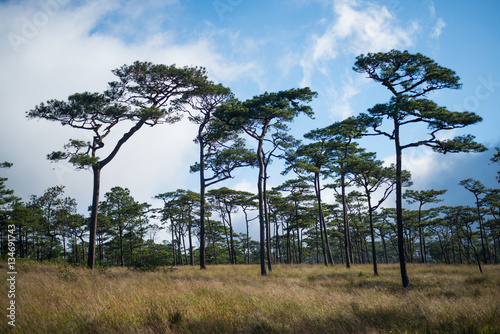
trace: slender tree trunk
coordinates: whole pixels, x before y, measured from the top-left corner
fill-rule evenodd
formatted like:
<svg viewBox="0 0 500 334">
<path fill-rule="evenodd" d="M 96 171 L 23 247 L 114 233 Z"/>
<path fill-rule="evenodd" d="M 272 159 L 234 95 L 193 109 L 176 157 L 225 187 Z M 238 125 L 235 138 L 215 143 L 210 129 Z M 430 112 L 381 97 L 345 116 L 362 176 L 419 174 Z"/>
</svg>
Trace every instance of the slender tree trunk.
<svg viewBox="0 0 500 334">
<path fill-rule="evenodd" d="M 486 265 L 488 263 L 487 258 L 487 251 L 486 253 L 487 246 L 485 249 L 485 233 L 483 228 L 482 219 L 480 211 L 480 207 L 479 198 L 477 194 L 475 192 L 474 194 L 476 198 L 477 211 L 478 217 L 479 226 L 480 230 L 481 242 L 483 254 L 483 260 Z"/>
<path fill-rule="evenodd" d="M 333 265 L 334 263 L 327 231 L 326 224 L 324 217 L 324 214 L 322 206 L 321 191 L 320 177 L 319 173 L 315 173 L 315 189 L 318 205 L 318 211 L 320 223 L 320 227 L 325 239 L 326 257 L 326 265 L 331 264 Z"/>
<path fill-rule="evenodd" d="M 449 264 L 447 259 L 443 244 L 441 237 L 439 233 L 437 233 L 439 243 L 442 256 L 446 264 Z"/>
<path fill-rule="evenodd" d="M 326 250 L 326 246 L 323 228 L 322 225 L 321 220 L 318 216 L 319 219 L 318 220 L 320 232 L 320 237 L 322 249 L 323 257 L 323 262 L 325 266 L 328 266 L 328 262 Z"/>
<path fill-rule="evenodd" d="M 316 263 L 318 263 L 319 265 L 320 261 L 319 254 L 320 254 L 319 247 L 319 241 L 318 234 L 319 236 L 318 229 L 318 224 L 315 224 L 315 231 L 316 247 Z"/>
<path fill-rule="evenodd" d="M 66 261 L 67 252 L 66 254 L 66 237 L 64 233 L 63 235 L 63 256 Z M 22 252 L 22 247 L 20 247 L 20 251 Z M 21 245 L 22 243 L 22 239 L 20 239 Z M 22 257 L 21 253 L 20 256 L 21 257 Z"/>
<path fill-rule="evenodd" d="M 351 242 L 349 232 L 349 226 L 347 208 L 345 189 L 345 175 L 342 171 L 341 180 L 341 185 L 343 214 L 344 232 L 344 237 L 345 251 L 346 267 L 350 269 L 350 264 L 352 261 L 352 257 Z"/>
<path fill-rule="evenodd" d="M 409 280 L 407 272 L 405 254 L 404 234 L 403 225 L 402 202 L 402 150 L 400 145 L 399 132 L 399 124 L 397 119 L 394 119 L 394 123 L 395 127 L 394 135 L 396 152 L 396 220 L 397 224 L 398 246 L 399 253 L 400 267 L 402 282 L 403 287 L 409 287 Z"/>
<path fill-rule="evenodd" d="M 266 251 L 267 263 L 269 272 L 272 272 L 271 242 L 270 222 L 268 213 L 267 192 L 267 165 L 265 162 L 264 166 L 264 170 L 263 189 L 262 188 L 263 194 L 264 210 L 266 234 Z"/>
<path fill-rule="evenodd" d="M 250 264 L 250 253 L 249 236 L 249 224 L 248 217 L 247 213 L 245 209 L 243 209 L 245 215 L 246 229 L 246 236 L 247 260 L 247 264 Z"/>
<path fill-rule="evenodd" d="M 420 203 L 419 207 L 418 216 L 418 220 L 419 238 L 420 249 L 421 259 L 421 263 L 425 263 L 424 248 L 423 244 L 424 244 L 422 229 L 421 222 L 421 211 L 422 203 Z"/>
<path fill-rule="evenodd" d="M 85 241 L 81 236 L 80 238 L 82 245 L 82 262 L 85 262 Z"/>
<path fill-rule="evenodd" d="M 228 253 L 230 264 L 233 264 L 232 253 L 230 244 L 229 237 L 227 230 L 226 224 L 226 220 L 223 215 L 222 219 L 224 230 L 226 245 L 226 246 Z"/>
<path fill-rule="evenodd" d="M 387 264 L 389 263 L 388 258 L 387 250 L 386 245 L 386 244 L 382 228 L 380 228 L 380 233 L 383 247 L 384 253 L 385 263 Z"/>
<path fill-rule="evenodd" d="M 265 217 L 264 208 L 265 204 L 263 190 L 263 182 L 265 177 L 264 172 L 263 146 L 263 138 L 260 138 L 258 144 L 257 153 L 259 169 L 258 183 L 257 186 L 258 190 L 259 212 L 259 225 L 260 247 L 260 261 L 261 275 L 263 276 L 267 275 L 266 263 L 265 244 L 266 241 L 265 236 Z"/>
<path fill-rule="evenodd" d="M 76 237 L 75 235 L 73 242 L 73 248 L 74 260 L 74 264 L 81 263 L 79 262 L 78 251 L 78 247 Z"/>
<path fill-rule="evenodd" d="M 104 236 L 105 235 L 101 234 L 101 238 L 100 253 L 100 257 L 101 261 L 104 261 Z"/>
<path fill-rule="evenodd" d="M 89 236 L 89 241 L 88 262 L 87 267 L 90 269 L 94 269 L 95 257 L 96 234 L 97 228 L 98 205 L 99 203 L 100 177 L 101 168 L 98 162 L 97 164 L 92 166 L 93 172 L 93 188 L 92 205 L 90 221 L 89 228 L 90 233 Z"/>
<path fill-rule="evenodd" d="M 184 264 L 185 262 L 187 266 L 188 261 L 187 250 L 185 239 L 185 235 L 183 233 L 182 235 L 182 244 L 184 252 Z"/>
<path fill-rule="evenodd" d="M 453 259 L 453 264 L 456 264 L 456 260 L 455 245 L 453 235 L 450 235 L 450 239 L 452 255 Z"/>
<path fill-rule="evenodd" d="M 277 218 L 275 215 L 275 222 L 276 220 L 275 229 L 275 263 L 282 263 L 281 254 L 280 242 L 279 235 L 279 227 Z"/>
<path fill-rule="evenodd" d="M 298 263 L 301 264 L 302 262 L 302 253 L 300 236 L 299 227 L 298 209 L 298 205 L 295 201 L 295 218 L 297 235 L 298 243 L 298 251 L 299 259 Z"/>
<path fill-rule="evenodd" d="M 480 271 L 480 273 L 483 273 L 481 265 L 481 262 L 479 258 L 479 255 L 472 241 L 472 232 L 469 228 L 469 234 L 467 235 L 469 242 L 472 247 L 474 254 L 475 254 L 476 262 Z"/>
<path fill-rule="evenodd" d="M 460 264 L 463 264 L 462 253 L 463 252 L 462 248 L 462 244 L 460 236 L 458 230 L 458 228 L 456 228 L 456 236 L 458 245 L 458 249 L 459 257 Z"/>
<path fill-rule="evenodd" d="M 204 144 L 203 139 L 200 134 L 198 137 L 200 156 L 199 155 L 200 173 L 200 269 L 206 269 L 206 246 L 205 223 L 205 207 L 206 203 L 205 194 L 206 189 L 205 180 L 204 170 L 205 166 L 204 155 Z"/>
<path fill-rule="evenodd" d="M 374 273 L 375 276 L 378 276 L 377 260 L 376 255 L 375 239 L 373 223 L 373 212 L 371 204 L 371 198 L 370 193 L 367 189 L 367 192 L 366 190 L 368 207 L 369 217 L 370 229 L 372 248 L 372 257 Z"/>
<path fill-rule="evenodd" d="M 171 230 L 172 238 L 172 249 L 173 265 L 175 266 L 177 265 L 176 260 L 176 256 L 175 239 L 176 235 L 175 231 L 175 227 L 173 223 L 173 221 L 171 221 L 172 226 Z"/>
<path fill-rule="evenodd" d="M 123 241 L 123 229 L 120 225 L 119 230 L 119 234 L 120 252 L 120 263 L 121 267 L 124 267 L 124 258 Z M 121 221 L 120 224 L 121 226 Z"/>
<path fill-rule="evenodd" d="M 182 253 L 182 244 L 180 228 L 178 232 L 177 230 L 177 235 L 176 235 L 178 247 L 178 255 L 179 263 L 182 267 L 184 265 L 184 261 Z"/>
<path fill-rule="evenodd" d="M 286 236 L 286 248 L 287 264 L 291 264 L 292 263 L 291 256 L 291 251 L 290 236 L 290 232 L 289 223 L 287 219 L 286 224 L 287 233 Z"/>
<path fill-rule="evenodd" d="M 369 265 L 371 262 L 370 263 L 369 251 L 367 239 L 365 236 L 363 239 L 364 247 L 364 251 L 366 255 L 366 261 Z"/>
<path fill-rule="evenodd" d="M 192 228 L 191 217 L 189 217 L 188 230 L 189 245 L 190 259 L 190 265 L 193 266 L 194 266 L 194 256 L 193 252 L 192 235 Z"/>
<path fill-rule="evenodd" d="M 279 235 L 279 227 L 277 223 L 276 226 L 276 245 L 278 252 L 279 259 L 279 263 L 283 264 L 283 243 L 282 239 Z M 282 227 L 282 232 L 283 230 L 283 225 Z"/>
<path fill-rule="evenodd" d="M 217 258 L 216 243 L 215 239 L 215 235 L 213 231 L 212 227 L 210 223 L 210 221 L 207 217 L 207 221 L 210 235 L 212 239 L 212 243 L 214 256 L 214 260 L 216 265 L 218 264 Z"/>
<path fill-rule="evenodd" d="M 235 251 L 233 233 L 232 220 L 230 210 L 227 210 L 228 217 L 228 221 L 230 238 L 230 244 L 231 260 L 231 264 L 236 264 L 236 255 Z"/>
<path fill-rule="evenodd" d="M 99 260 L 102 264 L 103 258 L 103 252 L 102 254 L 103 248 L 103 235 L 102 228 L 100 229 L 98 229 L 97 236 L 97 243 L 98 249 L 97 251 L 99 256 Z"/>
</svg>

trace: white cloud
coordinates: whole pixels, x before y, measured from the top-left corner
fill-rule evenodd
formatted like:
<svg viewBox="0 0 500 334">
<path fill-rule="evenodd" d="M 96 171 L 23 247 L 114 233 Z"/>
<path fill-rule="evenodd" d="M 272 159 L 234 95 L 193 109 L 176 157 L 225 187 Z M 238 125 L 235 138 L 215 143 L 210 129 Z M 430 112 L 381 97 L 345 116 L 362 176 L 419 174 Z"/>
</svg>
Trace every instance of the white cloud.
<svg viewBox="0 0 500 334">
<path fill-rule="evenodd" d="M 40 194 L 48 187 L 63 183 L 67 185 L 67 195 L 77 198 L 81 210 L 85 211 L 90 202 L 92 176 L 87 172 L 75 172 L 65 164 L 51 165 L 45 158 L 47 153 L 60 149 L 71 138 L 85 138 L 84 133 L 45 121 L 27 121 L 25 112 L 40 103 L 50 99 L 65 99 L 71 94 L 76 92 L 105 90 L 108 81 L 114 80 L 111 70 L 125 64 L 140 60 L 183 66 L 205 66 L 212 79 L 223 82 L 236 80 L 242 77 L 252 78 L 258 71 L 254 63 L 243 63 L 226 58 L 217 51 L 209 39 L 203 36 L 182 44 L 176 44 L 170 33 L 158 33 L 150 36 L 140 43 L 131 43 L 94 29 L 100 24 L 100 19 L 116 7 L 95 1 L 87 2 L 78 8 L 63 4 L 63 0 L 54 0 L 61 4 L 50 13 L 36 2 L 23 1 L 0 5 L 1 35 L 6 36 L 10 33 L 20 37 L 21 44 L 12 44 L 12 40 L 5 38 L 0 41 L 0 85 L 3 95 L 0 105 L 1 118 L 8 124 L 0 132 L 0 141 L 9 145 L 1 145 L 0 158 L 14 163 L 12 176 L 9 180 L 18 195 L 27 200 L 30 194 Z M 196 159 L 196 148 L 192 141 L 196 132 L 187 121 L 172 126 L 166 125 L 142 129 L 127 142 L 114 160 L 103 170 L 102 193 L 117 185 L 129 187 L 139 201 L 147 201 L 158 192 L 171 190 L 183 186 L 193 178 L 189 174 L 189 167 Z M 121 131 L 127 131 L 127 127 L 121 127 Z"/>
<path fill-rule="evenodd" d="M 430 16 L 431 18 L 435 18 L 436 16 L 436 11 L 434 3 L 432 0 L 428 0 L 428 5 Z"/>
<path fill-rule="evenodd" d="M 370 52 L 384 52 L 393 49 L 406 48 L 414 44 L 419 25 L 415 22 L 400 24 L 395 14 L 390 10 L 386 6 L 368 1 L 342 0 L 333 2 L 334 19 L 327 24 L 320 24 L 322 33 L 310 36 L 310 47 L 299 60 L 303 71 L 302 86 L 309 86 L 318 80 L 312 80 L 317 72 L 328 81 L 327 85 L 328 89 L 322 93 L 330 101 L 334 101 L 329 108 L 331 116 L 336 119 L 340 117 L 344 118 L 352 115 L 354 111 L 350 103 L 360 90 L 360 86 L 364 78 L 353 80 L 350 74 L 336 72 L 333 60 L 347 55 L 350 59 L 360 54 Z M 333 83 L 338 82 L 339 76 L 343 82 L 340 87 Z M 398 9 L 390 7 L 393 11 Z"/>
<path fill-rule="evenodd" d="M 443 19 L 439 18 L 435 26 L 432 35 L 431 33 L 431 37 L 436 38 L 436 39 L 440 37 L 441 34 L 443 29 L 446 25 L 446 24 Z"/>
<path fill-rule="evenodd" d="M 351 104 L 351 100 L 360 92 L 359 88 L 361 83 L 364 79 L 363 77 L 357 76 L 353 80 L 353 76 L 349 73 L 345 73 L 343 76 L 341 88 L 337 90 L 333 85 L 328 89 L 326 93 L 330 98 L 329 100 L 334 101 L 331 105 L 330 115 L 335 120 L 347 118 L 351 116 L 355 113 Z"/>
<path fill-rule="evenodd" d="M 231 187 L 234 188 L 232 189 L 239 191 L 243 191 L 255 194 L 257 193 L 257 186 L 256 182 L 252 183 L 250 181 L 246 180 L 242 180 Z"/>
<path fill-rule="evenodd" d="M 333 9 L 336 18 L 321 35 L 312 35 L 311 40 L 311 50 L 306 53 L 301 61 L 304 71 L 303 85 L 308 85 L 313 71 L 320 63 L 334 59 L 343 54 L 352 54 L 357 55 L 368 52 L 383 52 L 394 48 L 407 47 L 413 45 L 415 32 L 419 29 L 418 23 L 411 22 L 407 28 L 398 26 L 397 18 L 389 10 L 386 6 L 366 1 L 342 0 L 334 2 Z"/>
</svg>

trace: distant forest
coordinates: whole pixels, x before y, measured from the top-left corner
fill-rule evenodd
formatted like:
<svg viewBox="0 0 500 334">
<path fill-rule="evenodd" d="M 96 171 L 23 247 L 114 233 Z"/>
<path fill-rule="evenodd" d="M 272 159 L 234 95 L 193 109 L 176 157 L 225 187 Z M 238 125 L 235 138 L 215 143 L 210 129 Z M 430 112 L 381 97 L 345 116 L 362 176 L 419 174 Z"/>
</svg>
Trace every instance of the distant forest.
<svg viewBox="0 0 500 334">
<path fill-rule="evenodd" d="M 482 120 L 476 113 L 451 111 L 427 98 L 428 93 L 441 89 L 458 89 L 461 85 L 455 72 L 422 55 L 394 50 L 389 52 L 361 55 L 356 58 L 353 70 L 371 78 L 393 94 L 389 102 L 376 105 L 364 113 L 307 133 L 300 140 L 291 136 L 287 124 L 301 114 L 312 117 L 314 113 L 308 104 L 317 96 L 309 87 L 263 94 L 241 102 L 224 86 L 209 81 L 204 68 L 157 65 L 146 62 L 135 62 L 112 71 L 118 78 L 102 93 L 76 93 L 66 101 L 50 100 L 27 112 L 27 118 L 54 121 L 75 129 L 76 137 L 84 131 L 92 134 L 92 142 L 71 139 L 62 150 L 48 154 L 48 159 L 55 161 L 66 160 L 77 168 L 93 171 L 93 195 L 88 217 L 78 213 L 76 200 L 66 196 L 64 185 L 54 186 L 24 202 L 6 187 L 7 178 L 0 178 L 0 255 L 4 258 L 26 258 L 37 261 L 63 261 L 74 265 L 99 266 L 127 266 L 147 270 L 160 266 L 199 265 L 201 269 L 218 264 L 260 264 L 261 275 L 266 275 L 276 263 L 293 264 L 307 263 L 327 265 L 371 263 L 377 276 L 377 263 L 400 263 L 403 286 L 409 286 L 405 263 L 422 263 L 473 264 L 478 266 L 500 262 L 500 189 L 490 189 L 475 179 L 457 180 L 470 194 L 461 206 L 436 206 L 446 195 L 446 189 L 413 190 L 411 176 L 401 163 L 404 149 L 425 146 L 439 153 L 482 152 L 487 150 L 469 134 L 441 141 L 440 131 L 460 129 Z M 200 188 L 196 191 L 181 189 L 151 195 L 163 201 L 164 207 L 154 208 L 151 204 L 137 202 L 128 189 L 117 186 L 100 195 L 100 172 L 137 131 L 178 121 L 185 114 L 199 129 L 193 136 L 199 146 L 199 158 L 190 171 L 200 175 Z M 368 136 L 383 136 L 395 149 L 396 163 L 389 166 L 377 159 L 376 152 L 367 152 L 357 141 Z M 258 192 L 254 194 L 221 187 L 223 181 L 232 178 L 234 169 L 253 166 Z M 268 166 L 273 161 L 282 160 L 288 180 L 278 187 L 268 188 Z M 401 134 L 406 126 L 424 125 L 427 130 L 420 138 L 407 143 Z M 116 143 L 107 143 L 109 132 L 117 131 L 116 124 L 129 124 L 129 128 Z M 235 216 L 245 219 L 247 233 L 237 233 L 234 229 Z M 335 203 L 324 201 L 321 194 L 326 188 L 335 193 Z M 249 226 L 259 225 L 259 240 L 250 239 Z M 153 242 L 162 229 L 169 234 L 171 241 Z M 492 163 L 500 163 L 500 149 L 490 155 Z M 105 143 L 110 149 L 105 157 L 99 156 Z M 248 140 L 257 145 L 256 151 L 246 148 Z M 10 162 L 3 162 L 1 168 L 15 168 Z M 396 198 L 396 203 L 386 201 L 391 194 Z M 403 209 L 412 203 L 415 210 Z"/>
</svg>

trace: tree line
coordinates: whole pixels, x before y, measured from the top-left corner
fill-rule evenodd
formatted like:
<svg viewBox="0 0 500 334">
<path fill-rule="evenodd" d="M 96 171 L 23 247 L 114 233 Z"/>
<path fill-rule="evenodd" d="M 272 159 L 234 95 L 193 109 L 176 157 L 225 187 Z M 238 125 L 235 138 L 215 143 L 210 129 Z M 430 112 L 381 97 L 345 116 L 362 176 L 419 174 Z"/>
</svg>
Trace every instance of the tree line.
<svg viewBox="0 0 500 334">
<path fill-rule="evenodd" d="M 273 264 L 323 264 L 372 263 L 398 263 L 396 213 L 394 208 L 381 208 L 370 216 L 366 196 L 356 190 L 350 191 L 346 199 L 348 210 L 349 231 L 346 245 L 340 196 L 335 204 L 324 204 L 323 212 L 327 233 L 323 234 L 314 187 L 299 179 L 291 179 L 269 191 L 267 204 L 270 224 L 270 251 Z M 145 268 L 168 265 L 200 265 L 200 193 L 182 189 L 154 196 L 164 201 L 163 208 L 152 208 L 151 204 L 136 202 L 127 188 L 113 187 L 100 203 L 99 226 L 96 239 L 96 263 L 102 266 L 112 265 Z M 500 263 L 499 191 L 486 189 L 479 181 L 465 179 L 464 186 L 471 191 L 470 202 L 477 196 L 479 208 L 472 206 L 441 206 L 426 208 L 431 203 L 439 202 L 445 191 L 429 190 L 425 191 L 405 190 L 404 197 L 408 203 L 417 203 L 418 210 L 403 210 L 406 260 L 411 263 L 478 264 Z M 7 225 L 16 225 L 17 256 L 38 261 L 60 260 L 77 265 L 85 265 L 88 254 L 89 218 L 77 213 L 76 200 L 64 196 L 64 186 L 48 188 L 41 196 L 33 195 L 26 204 L 14 198 L 8 210 L 2 211 L 1 256 L 8 255 Z M 258 203 L 256 194 L 224 188 L 210 190 L 207 194 L 206 229 L 206 264 L 255 264 L 260 262 L 259 243 L 250 237 L 249 229 L 258 217 Z M 243 219 L 246 230 L 239 233 L 234 230 L 235 219 Z M 161 231 L 170 235 L 170 241 L 154 242 Z M 371 243 L 371 233 L 375 234 L 375 242 Z"/>
<path fill-rule="evenodd" d="M 241 102 L 224 86 L 211 82 L 203 68 L 156 65 L 146 62 L 136 62 L 113 71 L 117 78 L 104 93 L 78 93 L 70 96 L 67 101 L 50 100 L 27 112 L 27 117 L 56 121 L 81 131 L 90 131 L 93 140 L 88 142 L 72 138 L 62 151 L 51 152 L 47 158 L 53 161 L 67 160 L 78 169 L 90 169 L 93 173 L 93 192 L 89 218 L 77 214 L 75 200 L 63 197 L 64 186 L 49 188 L 41 197 L 33 196 L 28 204 L 20 202 L 5 187 L 2 178 L 2 256 L 7 225 L 14 223 L 17 229 L 18 255 L 39 260 L 59 258 L 75 263 L 86 263 L 92 270 L 96 263 L 126 265 L 165 264 L 198 264 L 204 270 L 207 263 L 260 263 L 261 274 L 265 276 L 275 263 L 344 263 L 348 268 L 353 263 L 372 263 L 377 276 L 377 263 L 399 261 L 403 286 L 409 286 L 406 262 L 477 263 L 481 271 L 481 263 L 498 263 L 499 197 L 497 190 L 488 189 L 478 181 L 471 179 L 460 181 L 461 185 L 474 195 L 475 207 L 449 207 L 427 208 L 428 204 L 439 201 L 445 190 L 403 191 L 403 187 L 412 186 L 411 174 L 402 167 L 402 152 L 407 148 L 426 146 L 439 153 L 482 152 L 487 149 L 468 135 L 442 140 L 439 132 L 457 129 L 480 122 L 482 118 L 475 113 L 451 111 L 426 98 L 429 93 L 445 88 L 458 89 L 461 85 L 455 72 L 422 55 L 394 50 L 388 52 L 357 56 L 353 70 L 366 75 L 389 90 L 393 95 L 388 103 L 376 105 L 368 111 L 305 134 L 306 143 L 291 136 L 287 124 L 301 114 L 314 117 L 309 103 L 318 95 L 307 87 L 259 95 Z M 200 191 L 180 190 L 156 195 L 165 202 L 163 208 L 152 209 L 148 203 L 137 203 L 126 189 L 115 187 L 100 199 L 100 172 L 116 155 L 124 144 L 145 125 L 151 126 L 178 121 L 183 114 L 199 127 L 194 139 L 199 146 L 199 159 L 190 169 L 200 175 Z M 213 186 L 232 177 L 235 169 L 250 166 L 258 168 L 256 195 Z M 365 136 L 384 136 L 395 145 L 396 163 L 388 167 L 376 158 L 376 152 L 368 152 L 357 142 Z M 268 165 L 279 158 L 285 162 L 284 174 L 294 175 L 279 187 L 268 189 Z M 421 139 L 406 141 L 403 130 L 412 125 L 424 125 L 427 129 Z M 233 217 L 238 210 L 244 213 L 248 233 L 239 234 L 234 231 Z M 117 124 L 131 124 L 117 142 L 104 145 Z M 165 226 L 171 234 L 171 243 L 155 244 L 152 237 Z M 255 220 L 259 224 L 259 241 L 250 240 L 248 227 Z M 335 203 L 325 203 L 321 194 L 327 188 L 336 193 Z M 392 192 L 397 200 L 394 209 L 381 207 Z M 419 205 L 416 211 L 403 209 L 403 200 Z M 162 226 L 149 223 L 152 215 L 162 221 Z M 247 149 L 245 141 L 253 141 L 258 149 Z M 499 149 L 491 160 L 499 162 Z"/>
</svg>

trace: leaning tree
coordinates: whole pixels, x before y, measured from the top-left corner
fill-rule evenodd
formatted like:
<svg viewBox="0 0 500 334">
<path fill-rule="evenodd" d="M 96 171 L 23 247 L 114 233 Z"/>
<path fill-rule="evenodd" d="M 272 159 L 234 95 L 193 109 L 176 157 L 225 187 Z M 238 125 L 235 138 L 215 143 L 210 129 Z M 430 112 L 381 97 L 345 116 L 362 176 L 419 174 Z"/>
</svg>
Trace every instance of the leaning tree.
<svg viewBox="0 0 500 334">
<path fill-rule="evenodd" d="M 157 65 L 147 62 L 136 62 L 131 65 L 125 65 L 111 72 L 117 76 L 118 80 L 110 83 L 108 89 L 103 93 L 77 93 L 70 96 L 67 101 L 53 100 L 38 105 L 27 113 L 28 118 L 38 118 L 60 122 L 63 126 L 67 125 L 76 129 L 88 131 L 93 137 L 92 141 L 77 140 L 73 139 L 64 147 L 65 151 L 54 152 L 48 155 L 49 160 L 56 161 L 68 159 L 77 169 L 93 169 L 93 189 L 88 260 L 88 268 L 94 269 L 98 208 L 101 170 L 111 162 L 123 145 L 138 131 L 145 125 L 152 126 L 163 123 L 172 123 L 180 119 L 168 108 L 170 100 L 196 88 L 199 83 L 206 80 L 206 74 L 204 68 L 192 67 L 179 68 L 174 65 Z M 102 152 L 111 132 L 118 132 L 118 124 L 132 123 L 128 131 L 123 133 L 118 141 L 111 144 L 112 149 L 106 153 L 104 159 L 97 155 Z"/>
<path fill-rule="evenodd" d="M 458 112 L 449 110 L 424 97 L 433 91 L 446 88 L 457 89 L 461 88 L 459 78 L 454 71 L 439 65 L 433 60 L 421 54 L 411 54 L 406 51 L 393 50 L 386 53 L 370 53 L 358 56 L 353 69 L 359 73 L 365 73 L 370 78 L 386 87 L 393 95 L 388 103 L 376 105 L 368 111 L 373 120 L 371 126 L 374 132 L 369 135 L 382 135 L 394 141 L 396 154 L 396 208 L 399 258 L 403 286 L 407 287 L 409 283 L 406 267 L 403 226 L 402 201 L 402 153 L 404 149 L 422 146 L 430 147 L 436 152 L 442 153 L 467 152 L 479 152 L 487 149 L 474 141 L 473 135 L 458 136 L 452 139 L 442 139 L 438 136 L 441 131 L 457 129 L 480 122 L 483 118 L 472 112 Z M 420 140 L 402 137 L 402 134 L 412 125 L 427 125 L 427 137 Z M 383 127 L 382 121 L 385 117 L 391 125 L 390 128 Z"/>
</svg>

